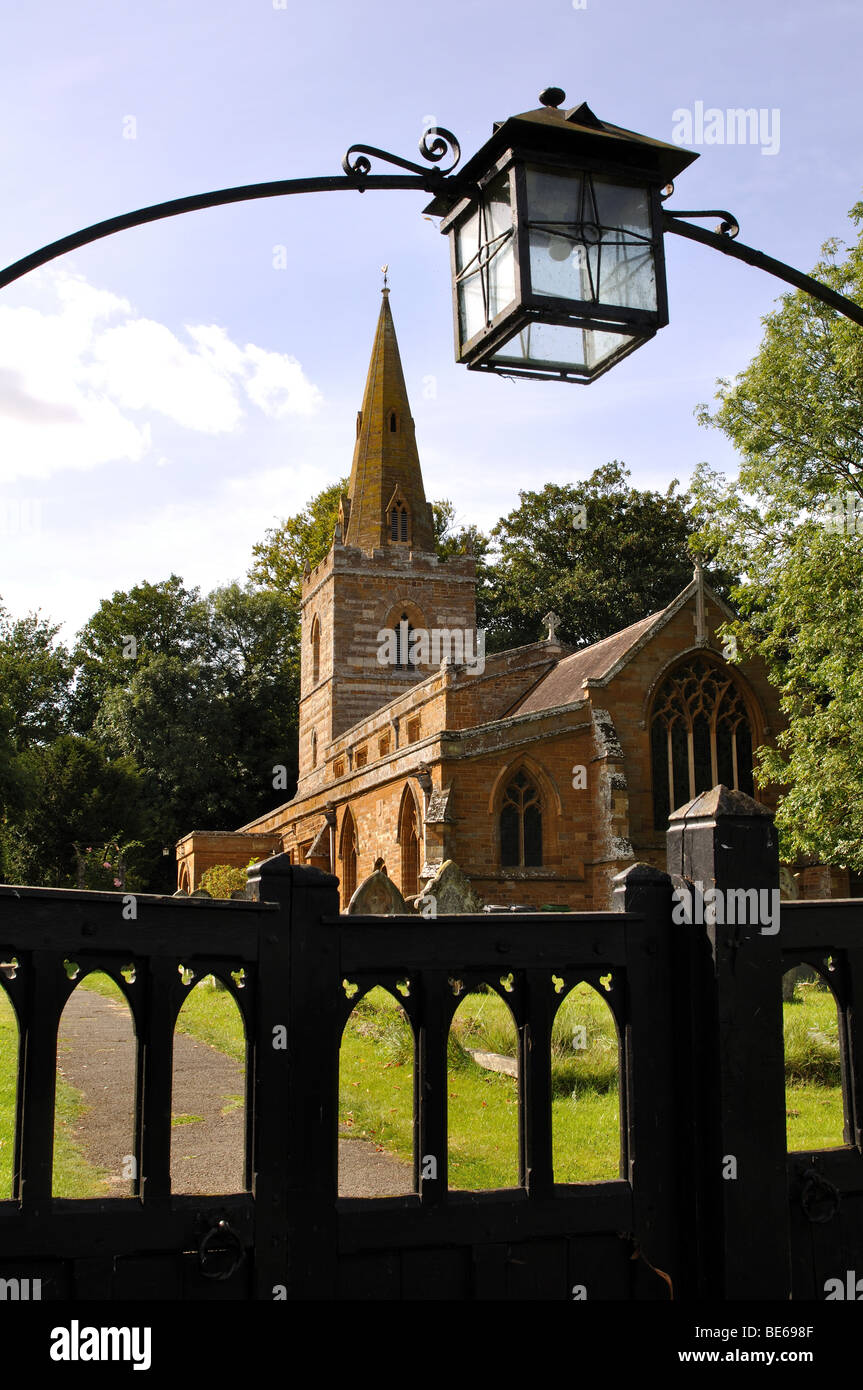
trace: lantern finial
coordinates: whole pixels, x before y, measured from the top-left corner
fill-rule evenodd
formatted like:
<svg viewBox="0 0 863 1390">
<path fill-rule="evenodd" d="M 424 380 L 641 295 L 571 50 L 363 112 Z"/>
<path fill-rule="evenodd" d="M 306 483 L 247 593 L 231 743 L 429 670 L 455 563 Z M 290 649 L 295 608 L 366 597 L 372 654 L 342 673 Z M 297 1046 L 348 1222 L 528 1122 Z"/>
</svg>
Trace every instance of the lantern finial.
<svg viewBox="0 0 863 1390">
<path fill-rule="evenodd" d="M 564 91 L 558 87 L 548 87 L 541 92 L 538 99 L 543 106 L 554 108 L 560 107 L 565 100 L 566 95 Z"/>
</svg>

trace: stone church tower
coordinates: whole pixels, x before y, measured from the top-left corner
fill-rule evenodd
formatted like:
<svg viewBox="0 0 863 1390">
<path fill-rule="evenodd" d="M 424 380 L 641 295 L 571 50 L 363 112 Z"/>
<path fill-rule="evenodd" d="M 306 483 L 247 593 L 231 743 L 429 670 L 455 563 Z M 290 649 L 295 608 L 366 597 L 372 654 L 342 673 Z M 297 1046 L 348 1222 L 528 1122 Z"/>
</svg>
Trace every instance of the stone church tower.
<svg viewBox="0 0 863 1390">
<path fill-rule="evenodd" d="M 326 749 L 339 736 L 426 677 L 433 667 L 409 664 L 407 651 L 400 648 L 397 664 L 381 662 L 381 630 L 405 633 L 407 629 L 475 631 L 475 560 L 465 556 L 440 563 L 435 552 L 432 506 L 426 500 L 411 412 L 389 300 L 389 289 L 384 289 L 362 404 L 357 416 L 356 437 L 348 494 L 342 497 L 333 546 L 326 558 L 303 578 L 301 614 L 301 694 L 299 710 L 299 795 L 313 791 L 325 775 Z M 394 748 L 404 741 L 397 726 L 388 731 Z"/>
</svg>

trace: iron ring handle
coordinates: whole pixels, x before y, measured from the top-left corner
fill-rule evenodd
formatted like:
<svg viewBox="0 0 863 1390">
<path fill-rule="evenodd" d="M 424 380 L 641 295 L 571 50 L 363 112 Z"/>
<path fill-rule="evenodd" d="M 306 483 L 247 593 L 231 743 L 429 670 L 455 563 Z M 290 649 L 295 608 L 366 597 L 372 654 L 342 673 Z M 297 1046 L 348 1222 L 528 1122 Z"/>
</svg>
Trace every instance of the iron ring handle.
<svg viewBox="0 0 863 1390">
<path fill-rule="evenodd" d="M 226 1219 L 220 1219 L 202 1238 L 198 1251 L 200 1270 L 205 1278 L 222 1281 L 226 1280 L 232 1276 L 244 1261 L 245 1253 L 241 1240 Z M 225 1236 L 234 1246 L 234 1258 L 226 1270 L 207 1270 L 206 1259 L 214 1240 Z"/>
<path fill-rule="evenodd" d="M 840 1192 L 833 1184 L 811 1167 L 804 1173 L 800 1200 L 803 1211 L 810 1223 L 822 1224 L 832 1220 L 838 1211 L 841 1203 Z M 820 1214 L 815 1214 L 814 1208 L 822 1203 L 827 1203 L 827 1209 Z"/>
</svg>

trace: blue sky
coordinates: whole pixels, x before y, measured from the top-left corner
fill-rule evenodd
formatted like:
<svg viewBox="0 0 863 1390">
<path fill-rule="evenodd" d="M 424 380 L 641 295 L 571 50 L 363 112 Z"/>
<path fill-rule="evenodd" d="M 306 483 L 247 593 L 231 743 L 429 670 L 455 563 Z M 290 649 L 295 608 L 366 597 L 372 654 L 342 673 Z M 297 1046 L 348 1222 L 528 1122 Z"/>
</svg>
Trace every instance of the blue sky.
<svg viewBox="0 0 863 1390">
<path fill-rule="evenodd" d="M 347 469 L 379 302 L 380 265 L 389 263 L 393 308 L 430 497 L 451 497 L 460 518 L 488 526 L 517 503 L 518 490 L 551 481 L 576 482 L 609 458 L 623 459 L 638 485 L 663 488 L 704 459 L 733 472 L 735 459 L 722 435 L 697 427 L 693 408 L 748 362 L 761 340 L 761 319 L 782 291 L 779 281 L 678 238 L 666 238 L 671 323 L 649 344 L 589 388 L 488 378 L 454 364 L 447 242 L 423 215 L 424 194 L 401 192 L 317 195 L 210 210 L 121 234 L 75 253 L 0 293 L 0 600 L 16 614 L 40 607 L 71 634 L 110 592 L 175 572 L 205 589 L 245 576 L 255 540 Z M 600 118 L 667 140 L 680 109 L 748 107 L 779 114 L 778 149 L 724 143 L 696 147 L 702 157 L 677 181 L 676 206 L 729 208 L 740 220 L 742 240 L 808 271 L 827 237 L 854 235 L 846 212 L 861 196 L 859 74 L 863 13 L 852 0 L 727 0 L 723 3 L 627 0 L 439 1 L 435 6 L 307 4 L 289 0 L 152 0 L 148 3 L 49 3 L 9 9 L 4 24 L 0 133 L 4 213 L 0 223 L 1 264 L 94 221 L 163 199 L 259 180 L 337 173 L 347 145 L 367 142 L 413 158 L 423 126 L 433 120 L 458 134 L 465 159 L 489 136 L 493 120 L 534 107 L 544 85 L 561 85 L 570 105 L 586 99 Z M 286 269 L 274 268 L 275 247 L 285 247 Z"/>
</svg>

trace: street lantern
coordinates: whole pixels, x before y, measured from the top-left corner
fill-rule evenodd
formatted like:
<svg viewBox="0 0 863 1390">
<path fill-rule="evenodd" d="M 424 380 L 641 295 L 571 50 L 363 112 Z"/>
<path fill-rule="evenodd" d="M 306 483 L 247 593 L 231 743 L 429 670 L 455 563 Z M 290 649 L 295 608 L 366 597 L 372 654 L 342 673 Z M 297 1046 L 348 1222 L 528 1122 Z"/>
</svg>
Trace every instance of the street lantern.
<svg viewBox="0 0 863 1390">
<path fill-rule="evenodd" d="M 498 123 L 491 138 L 425 211 L 443 216 L 441 231 L 450 237 L 457 360 L 475 369 L 511 376 L 591 382 L 654 335 L 668 320 L 664 261 L 661 192 L 698 155 L 600 121 L 586 104 L 563 110 L 564 92 L 551 87 L 540 95 L 541 108 Z"/>
<path fill-rule="evenodd" d="M 238 186 L 174 199 L 109 218 L 54 241 L 0 270 L 0 289 L 64 254 L 130 228 L 210 208 L 264 198 L 339 191 L 422 190 L 434 197 L 426 212 L 443 217 L 441 230 L 451 237 L 457 360 L 475 371 L 589 383 L 654 335 L 668 321 L 662 234 L 670 231 L 774 275 L 863 327 L 863 306 L 794 268 L 736 240 L 740 224 L 727 210 L 676 210 L 661 204 L 675 177 L 699 156 L 598 119 L 586 103 L 564 110 L 565 92 L 549 87 L 540 96 L 541 108 L 496 123 L 491 138 L 458 174 L 460 143 L 446 127 L 426 128 L 418 145 L 425 166 L 368 144 L 352 144 L 342 160 L 342 176 L 317 176 Z M 372 159 L 408 172 L 372 174 Z M 690 219 L 720 218 L 716 232 L 696 225 Z"/>
</svg>

